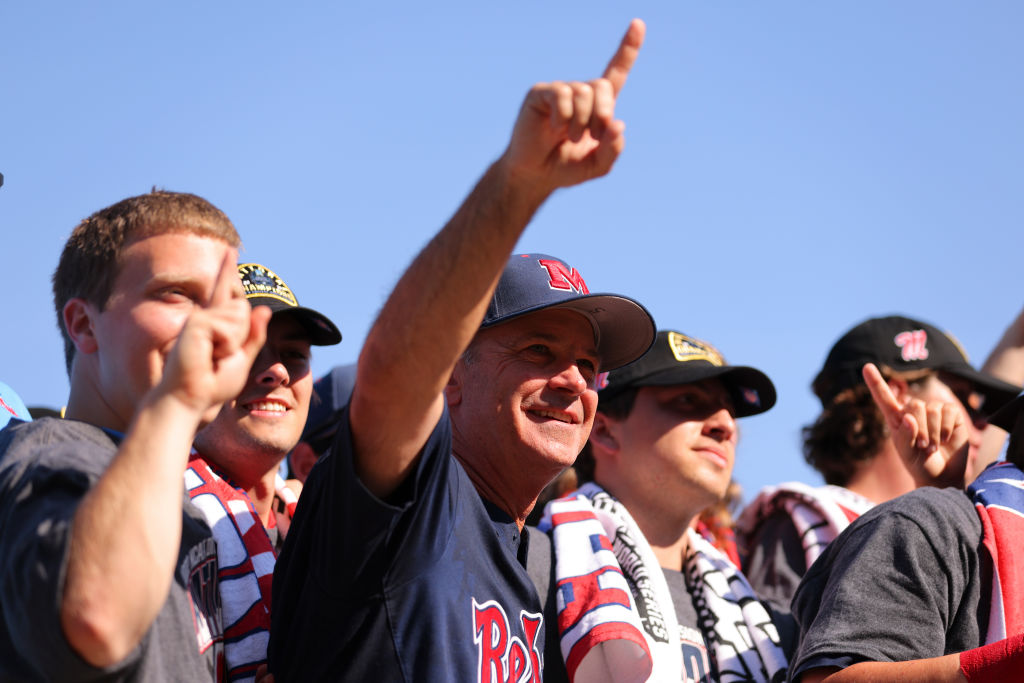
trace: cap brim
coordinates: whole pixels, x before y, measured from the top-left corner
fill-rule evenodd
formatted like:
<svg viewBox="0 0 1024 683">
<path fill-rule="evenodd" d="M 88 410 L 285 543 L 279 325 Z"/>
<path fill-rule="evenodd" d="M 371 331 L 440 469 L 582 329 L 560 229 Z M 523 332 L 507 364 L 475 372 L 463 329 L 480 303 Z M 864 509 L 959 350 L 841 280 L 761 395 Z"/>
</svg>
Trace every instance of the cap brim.
<svg viewBox="0 0 1024 683">
<path fill-rule="evenodd" d="M 324 315 L 312 309 L 300 306 L 292 306 L 275 298 L 267 297 L 249 297 L 250 306 L 266 306 L 272 309 L 274 315 L 283 314 L 291 314 L 303 326 L 308 335 L 310 343 L 317 346 L 337 345 L 342 339 L 341 333 L 331 320 Z"/>
<path fill-rule="evenodd" d="M 976 370 L 971 365 L 966 364 L 953 364 L 941 366 L 936 369 L 963 379 L 971 383 L 975 390 L 985 397 L 981 412 L 990 416 L 1016 397 L 1021 392 L 1021 387 L 1013 385 Z"/>
<path fill-rule="evenodd" d="M 1014 399 L 1006 403 L 987 418 L 988 423 L 1004 429 L 1008 432 L 1012 431 L 1022 408 L 1024 408 L 1024 393 L 1021 393 Z"/>
<path fill-rule="evenodd" d="M 656 333 L 655 323 L 647 310 L 635 300 L 615 294 L 588 294 L 559 302 L 529 308 L 495 322 L 481 324 L 481 328 L 495 326 L 542 310 L 555 309 L 567 309 L 581 314 L 590 322 L 594 331 L 602 372 L 613 370 L 640 358 L 653 344 Z"/>
<path fill-rule="evenodd" d="M 618 385 L 613 393 L 611 387 L 600 392 L 602 398 L 627 389 L 648 386 L 671 386 L 695 383 L 703 380 L 718 378 L 730 393 L 733 403 L 735 417 L 744 417 L 764 413 L 775 405 L 777 398 L 776 390 L 770 378 L 758 369 L 746 366 L 717 366 L 707 362 L 693 361 L 682 363 L 668 369 Z"/>
</svg>

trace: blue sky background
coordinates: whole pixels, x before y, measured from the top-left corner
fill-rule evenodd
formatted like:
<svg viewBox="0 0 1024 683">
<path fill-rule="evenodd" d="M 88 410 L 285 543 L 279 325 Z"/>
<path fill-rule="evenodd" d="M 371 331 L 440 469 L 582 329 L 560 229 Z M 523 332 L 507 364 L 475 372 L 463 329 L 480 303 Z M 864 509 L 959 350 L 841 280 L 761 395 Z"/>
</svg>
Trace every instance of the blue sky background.
<svg viewBox="0 0 1024 683">
<path fill-rule="evenodd" d="M 0 260 L 6 291 L 0 350 L 0 376 L 30 404 L 62 405 L 68 390 L 48 284 L 66 236 L 80 219 L 105 205 L 156 186 L 202 194 L 231 215 L 246 244 L 243 256 L 276 269 L 304 303 L 329 313 L 345 334 L 341 346 L 316 352 L 315 373 L 354 359 L 376 311 L 410 259 L 451 214 L 484 168 L 501 152 L 525 91 L 536 81 L 597 77 L 633 15 L 647 20 L 648 39 L 616 110 L 627 123 L 627 148 L 609 177 L 554 195 L 527 230 L 518 250 L 558 254 L 580 269 L 592 290 L 622 292 L 643 301 L 660 325 L 710 340 L 734 363 L 758 366 L 776 381 L 780 403 L 769 413 L 743 421 L 736 475 L 748 497 L 763 485 L 789 479 L 819 482 L 800 456 L 799 431 L 819 410 L 808 387 L 835 338 L 854 324 L 873 315 L 903 312 L 952 330 L 979 365 L 1024 303 L 1019 282 L 1022 213 L 1024 5 L 1010 1 L 672 2 L 521 3 L 9 2 L 0 9 Z"/>
</svg>

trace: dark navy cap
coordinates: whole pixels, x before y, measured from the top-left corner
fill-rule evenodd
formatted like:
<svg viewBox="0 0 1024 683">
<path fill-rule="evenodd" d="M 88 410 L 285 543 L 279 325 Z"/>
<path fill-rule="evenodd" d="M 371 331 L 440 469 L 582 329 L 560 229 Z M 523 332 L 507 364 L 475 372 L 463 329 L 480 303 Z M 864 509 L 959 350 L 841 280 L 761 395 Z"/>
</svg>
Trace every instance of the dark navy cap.
<svg viewBox="0 0 1024 683">
<path fill-rule="evenodd" d="M 993 424 L 1007 431 L 1012 431 L 1022 408 L 1024 408 L 1024 392 L 1017 395 L 1017 397 L 1005 404 L 991 415 L 987 420 L 989 424 Z"/>
<path fill-rule="evenodd" d="M 584 316 L 592 325 L 602 370 L 609 370 L 620 367 L 638 358 L 650 347 L 655 335 L 654 322 L 647 310 L 635 300 L 617 294 L 591 294 L 580 273 L 560 259 L 548 255 L 535 253 L 511 255 L 499 281 L 482 323 L 481 328 L 490 327 L 539 310 L 554 308 L 573 310 Z"/>
</svg>

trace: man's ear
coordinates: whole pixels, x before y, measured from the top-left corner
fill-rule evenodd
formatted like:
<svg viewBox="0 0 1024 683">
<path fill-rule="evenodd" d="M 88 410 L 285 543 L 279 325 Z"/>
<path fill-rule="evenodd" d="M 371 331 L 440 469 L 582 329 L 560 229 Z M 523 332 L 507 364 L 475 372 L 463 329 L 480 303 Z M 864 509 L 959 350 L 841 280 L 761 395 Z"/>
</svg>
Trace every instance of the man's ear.
<svg viewBox="0 0 1024 683">
<path fill-rule="evenodd" d="M 592 447 L 591 451 L 596 459 L 606 452 L 611 453 L 618 453 L 620 449 L 620 445 L 615 433 L 616 431 L 617 422 L 603 413 L 599 411 L 595 413 L 594 421 L 590 437 Z"/>
<path fill-rule="evenodd" d="M 449 409 L 460 404 L 462 396 L 461 385 L 462 387 L 461 377 L 462 363 L 461 358 L 455 365 L 444 389 L 445 399 Z"/>
<path fill-rule="evenodd" d="M 310 444 L 304 441 L 299 441 L 289 455 L 289 460 L 292 472 L 298 481 L 305 482 L 311 470 L 317 461 L 319 457 Z"/>
<path fill-rule="evenodd" d="M 75 347 L 77 352 L 84 354 L 94 353 L 99 349 L 94 329 L 94 317 L 98 313 L 94 306 L 82 298 L 73 298 L 66 303 L 62 311 L 62 315 L 64 326 Z"/>
</svg>

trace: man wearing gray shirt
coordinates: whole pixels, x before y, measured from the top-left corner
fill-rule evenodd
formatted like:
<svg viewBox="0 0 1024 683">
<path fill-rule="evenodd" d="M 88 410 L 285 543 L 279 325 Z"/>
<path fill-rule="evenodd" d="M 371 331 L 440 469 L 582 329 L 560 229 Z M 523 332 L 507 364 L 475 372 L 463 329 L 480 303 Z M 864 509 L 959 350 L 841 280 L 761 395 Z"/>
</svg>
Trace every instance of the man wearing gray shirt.
<svg viewBox="0 0 1024 683">
<path fill-rule="evenodd" d="M 214 417 L 224 401 L 238 394 L 264 341 L 269 309 L 250 309 L 235 268 L 239 237 L 225 214 L 195 195 L 156 191 L 121 201 L 86 218 L 70 236 L 53 279 L 56 312 L 64 340 L 71 389 L 65 419 L 44 418 L 30 423 L 11 422 L 0 436 L 0 680 L 120 681 L 219 680 L 223 666 L 222 620 L 217 588 L 217 553 L 209 528 L 184 496 L 183 475 L 195 432 Z"/>
</svg>

